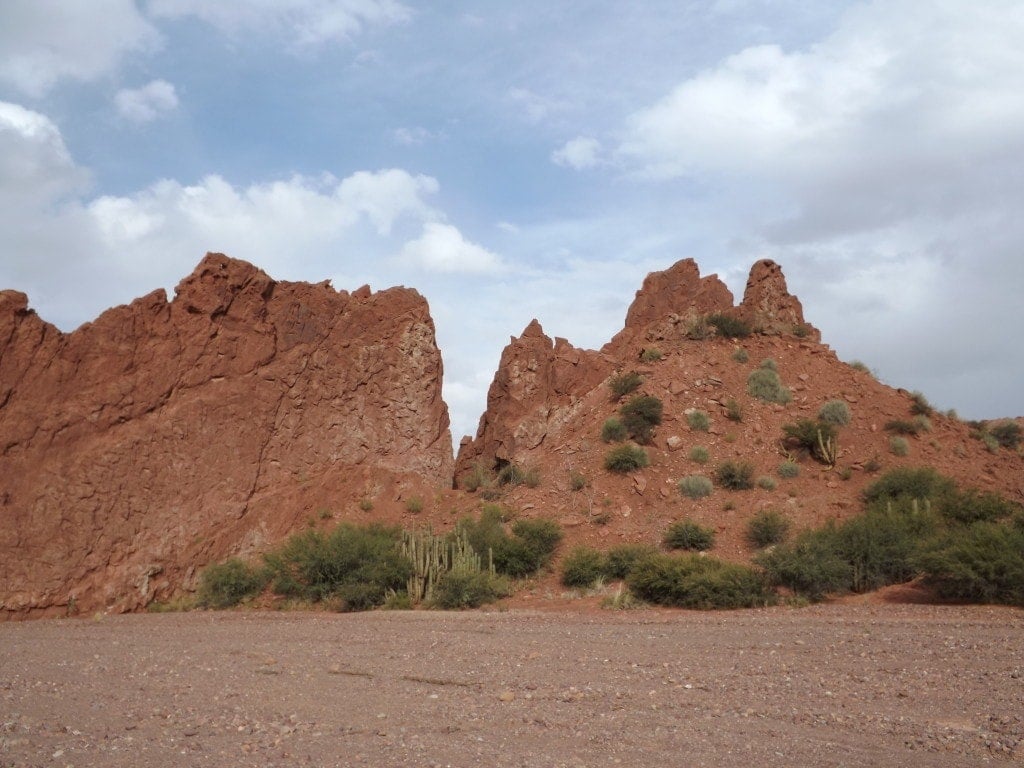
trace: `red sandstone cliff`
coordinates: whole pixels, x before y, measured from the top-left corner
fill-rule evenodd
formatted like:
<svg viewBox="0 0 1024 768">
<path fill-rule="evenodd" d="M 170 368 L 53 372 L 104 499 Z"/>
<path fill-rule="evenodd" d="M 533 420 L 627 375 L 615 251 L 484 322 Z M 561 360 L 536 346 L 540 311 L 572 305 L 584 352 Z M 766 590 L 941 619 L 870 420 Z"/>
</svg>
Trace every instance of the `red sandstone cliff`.
<svg viewBox="0 0 1024 768">
<path fill-rule="evenodd" d="M 316 514 L 328 514 L 365 497 L 384 509 L 413 493 L 428 493 L 451 484 L 452 458 L 447 409 L 441 398 L 442 366 L 426 301 L 412 289 L 336 291 L 328 285 L 279 282 L 245 262 L 210 253 L 178 287 L 171 303 L 162 290 L 110 310 L 72 333 L 64 334 L 29 311 L 24 293 L 0 291 L 0 614 L 52 611 L 70 603 L 79 610 L 137 608 L 193 580 L 197 566 L 277 540 Z"/>
</svg>

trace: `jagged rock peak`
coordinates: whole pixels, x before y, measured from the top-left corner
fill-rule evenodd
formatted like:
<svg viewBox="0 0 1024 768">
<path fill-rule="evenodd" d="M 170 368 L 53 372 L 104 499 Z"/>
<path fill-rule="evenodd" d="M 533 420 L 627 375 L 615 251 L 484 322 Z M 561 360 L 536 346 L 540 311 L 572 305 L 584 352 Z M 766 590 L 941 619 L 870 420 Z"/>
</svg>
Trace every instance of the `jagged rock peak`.
<svg viewBox="0 0 1024 768">
<path fill-rule="evenodd" d="M 648 274 L 627 313 L 625 325 L 629 329 L 641 329 L 672 314 L 686 318 L 726 311 L 733 308 L 734 302 L 733 295 L 715 273 L 701 279 L 698 266 L 693 259 L 683 259 L 666 270 Z"/>
<path fill-rule="evenodd" d="M 797 333 L 819 339 L 821 334 L 805 321 L 801 303 L 797 297 L 789 293 L 785 277 L 779 264 L 771 260 L 765 259 L 756 262 L 751 269 L 740 308 L 740 313 L 757 332 L 770 334 Z"/>
</svg>

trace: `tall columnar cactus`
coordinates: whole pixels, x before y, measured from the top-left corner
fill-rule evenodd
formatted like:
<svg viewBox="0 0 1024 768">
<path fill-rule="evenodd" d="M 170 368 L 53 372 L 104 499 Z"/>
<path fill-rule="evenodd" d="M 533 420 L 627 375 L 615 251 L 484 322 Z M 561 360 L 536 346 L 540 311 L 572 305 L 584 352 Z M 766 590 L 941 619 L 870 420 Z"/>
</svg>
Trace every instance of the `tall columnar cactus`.
<svg viewBox="0 0 1024 768">
<path fill-rule="evenodd" d="M 447 573 L 470 573 L 484 571 L 481 556 L 472 549 L 465 531 L 457 531 L 446 537 L 435 535 L 431 529 L 403 532 L 402 551 L 413 565 L 413 570 L 407 581 L 407 591 L 413 602 L 429 601 L 438 582 Z M 493 557 L 489 549 L 487 571 L 494 575 Z"/>
</svg>

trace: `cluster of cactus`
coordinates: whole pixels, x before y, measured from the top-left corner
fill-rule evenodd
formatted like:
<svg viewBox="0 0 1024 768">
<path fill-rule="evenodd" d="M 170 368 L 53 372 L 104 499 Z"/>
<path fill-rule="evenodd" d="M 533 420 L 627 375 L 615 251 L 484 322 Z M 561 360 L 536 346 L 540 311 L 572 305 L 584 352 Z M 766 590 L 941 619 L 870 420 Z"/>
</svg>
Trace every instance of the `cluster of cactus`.
<svg viewBox="0 0 1024 768">
<path fill-rule="evenodd" d="M 472 547 L 465 532 L 458 530 L 447 536 L 436 535 L 429 529 L 418 531 L 404 531 L 401 546 L 402 553 L 412 564 L 413 568 L 407 583 L 407 592 L 413 602 L 430 601 L 436 586 L 444 575 L 450 573 L 475 573 L 485 571 L 493 575 L 495 571 L 492 552 L 488 550 L 486 567 L 482 558 Z"/>
</svg>

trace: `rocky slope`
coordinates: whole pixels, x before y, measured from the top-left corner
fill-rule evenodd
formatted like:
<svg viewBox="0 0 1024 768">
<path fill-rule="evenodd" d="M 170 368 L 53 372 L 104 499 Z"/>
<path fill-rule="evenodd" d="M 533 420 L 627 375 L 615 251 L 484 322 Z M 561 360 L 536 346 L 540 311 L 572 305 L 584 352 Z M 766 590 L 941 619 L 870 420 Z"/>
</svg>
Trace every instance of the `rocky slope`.
<svg viewBox="0 0 1024 768">
<path fill-rule="evenodd" d="M 131 610 L 193 582 L 196 567 L 232 554 L 255 551 L 313 520 L 372 498 L 378 515 L 387 516 L 410 498 L 450 486 L 453 461 L 447 409 L 441 398 L 442 366 L 426 301 L 412 289 L 336 291 L 330 285 L 278 282 L 246 262 L 211 253 L 177 287 L 173 302 L 160 290 L 104 313 L 95 321 L 65 335 L 29 311 L 24 293 L 0 291 L 0 615 L 98 609 Z"/>
<path fill-rule="evenodd" d="M 891 420 L 912 420 L 913 395 L 878 382 L 868 370 L 841 362 L 804 318 L 799 300 L 789 293 L 780 267 L 769 260 L 754 264 L 740 305 L 716 276 L 700 277 L 696 264 L 688 259 L 647 278 L 627 314 L 625 328 L 598 352 L 575 349 L 562 339 L 552 343 L 534 322 L 505 349 L 476 437 L 463 440 L 456 464 L 456 483 L 464 485 L 475 469 L 494 472 L 509 462 L 540 473 L 540 483 L 535 488 L 507 486 L 499 489 L 512 515 L 553 515 L 566 526 L 571 540 L 604 547 L 625 541 L 657 544 L 671 521 L 687 517 L 717 529 L 716 555 L 743 561 L 752 553 L 744 540 L 745 523 L 755 513 L 768 507 L 786 513 L 800 528 L 860 511 L 859 492 L 880 473 L 895 466 L 931 465 L 968 486 L 997 491 L 1024 502 L 1024 459 L 1018 450 L 988 450 L 964 421 L 936 412 L 929 417 L 931 429 L 907 438 L 907 456 L 894 455 L 885 426 Z M 607 471 L 602 462 L 610 446 L 601 441 L 602 424 L 629 398 L 613 399 L 608 385 L 613 374 L 638 372 L 644 381 L 637 392 L 661 399 L 665 416 L 646 449 L 651 466 L 623 475 Z M 850 424 L 839 429 L 837 462 L 830 468 L 782 444 L 783 425 L 815 416 L 824 402 L 844 400 L 853 416 Z M 751 462 L 765 486 L 739 492 L 716 488 L 709 497 L 695 501 L 683 497 L 676 488 L 679 478 L 695 473 L 710 477 L 724 461 Z M 766 359 L 773 360 L 793 399 L 787 405 L 764 402 L 747 393 L 747 377 Z M 707 325 L 707 316 L 719 314 L 746 320 L 756 332 L 741 340 L 720 337 Z M 797 459 L 800 475 L 782 479 L 776 470 L 788 458 Z M 711 423 L 707 431 L 689 426 L 688 413 L 705 411 Z M 692 448 L 705 447 L 710 457 L 704 464 L 690 457 Z M 739 407 L 740 420 L 729 418 L 730 400 Z"/>
</svg>

